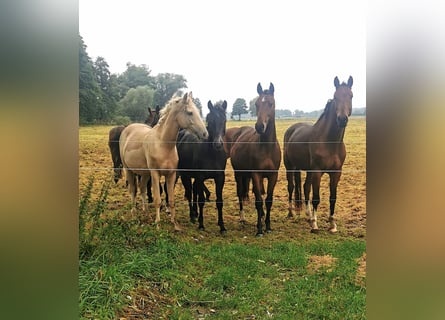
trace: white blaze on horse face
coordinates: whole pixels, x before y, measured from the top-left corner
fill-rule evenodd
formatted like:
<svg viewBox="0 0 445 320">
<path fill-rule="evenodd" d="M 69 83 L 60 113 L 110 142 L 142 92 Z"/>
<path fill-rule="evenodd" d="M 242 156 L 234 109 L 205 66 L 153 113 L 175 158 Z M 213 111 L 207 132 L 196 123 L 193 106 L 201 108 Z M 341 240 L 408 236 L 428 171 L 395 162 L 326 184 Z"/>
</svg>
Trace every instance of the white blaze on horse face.
<svg viewBox="0 0 445 320">
<path fill-rule="evenodd" d="M 261 101 L 261 102 L 265 102 L 265 97 L 264 95 Z"/>
</svg>

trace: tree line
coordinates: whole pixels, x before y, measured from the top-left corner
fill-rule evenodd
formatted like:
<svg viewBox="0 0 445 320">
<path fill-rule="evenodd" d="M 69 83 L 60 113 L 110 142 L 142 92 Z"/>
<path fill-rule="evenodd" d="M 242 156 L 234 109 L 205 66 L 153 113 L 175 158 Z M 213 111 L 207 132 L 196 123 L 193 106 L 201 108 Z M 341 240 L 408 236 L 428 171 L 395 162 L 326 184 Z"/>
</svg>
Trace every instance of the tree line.
<svg viewBox="0 0 445 320">
<path fill-rule="evenodd" d="M 148 114 L 147 107 L 154 109 L 158 104 L 162 108 L 174 94 L 183 94 L 183 90 L 187 88 L 187 81 L 183 75 L 168 73 L 163 73 L 153 76 L 148 66 L 144 64 L 137 66 L 128 62 L 125 71 L 121 74 L 110 73 L 109 66 L 104 57 L 98 57 L 93 61 L 88 54 L 83 39 L 79 34 L 79 121 L 80 125 L 93 124 L 127 124 L 131 122 L 143 122 Z M 194 102 L 201 111 L 202 105 L 198 98 L 194 98 Z"/>
</svg>

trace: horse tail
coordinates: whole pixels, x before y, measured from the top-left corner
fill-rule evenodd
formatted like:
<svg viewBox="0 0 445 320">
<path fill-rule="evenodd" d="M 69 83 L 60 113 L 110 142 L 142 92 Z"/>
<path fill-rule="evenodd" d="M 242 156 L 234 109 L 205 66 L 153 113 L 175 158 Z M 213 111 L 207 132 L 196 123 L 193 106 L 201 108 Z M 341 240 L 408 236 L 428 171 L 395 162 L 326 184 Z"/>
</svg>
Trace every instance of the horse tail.
<svg viewBox="0 0 445 320">
<path fill-rule="evenodd" d="M 117 183 L 122 177 L 122 168 L 123 166 L 120 154 L 120 150 L 119 141 L 121 134 L 125 126 L 119 126 L 112 128 L 109 132 L 109 139 L 108 144 L 110 151 L 113 163 L 114 177 L 114 182 Z"/>
</svg>

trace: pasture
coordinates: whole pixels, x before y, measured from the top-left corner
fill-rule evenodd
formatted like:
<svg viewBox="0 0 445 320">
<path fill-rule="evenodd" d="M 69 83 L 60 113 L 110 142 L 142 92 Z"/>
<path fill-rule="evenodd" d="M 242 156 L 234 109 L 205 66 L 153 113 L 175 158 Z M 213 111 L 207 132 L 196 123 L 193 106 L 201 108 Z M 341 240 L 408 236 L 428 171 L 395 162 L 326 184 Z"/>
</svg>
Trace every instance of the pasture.
<svg viewBox="0 0 445 320">
<path fill-rule="evenodd" d="M 366 290 L 364 282 L 366 221 L 366 120 L 362 117 L 350 117 L 344 138 L 347 154 L 337 192 L 336 217 L 338 233 L 329 234 L 329 176 L 323 174 L 320 191 L 321 202 L 318 208 L 318 234 L 311 234 L 304 211 L 288 220 L 288 199 L 286 173 L 282 160 L 271 213 L 271 232 L 260 238 L 255 237 L 257 216 L 252 194 L 244 208 L 246 223 L 240 225 L 234 175 L 230 160 L 227 161 L 223 194 L 224 204 L 223 211 L 227 235 L 221 235 L 217 222 L 214 182 L 210 179 L 205 183 L 211 192 L 210 201 L 204 207 L 205 231 L 199 231 L 197 224 L 189 223 L 189 210 L 181 180 L 175 186 L 176 218 L 183 229 L 176 233 L 169 219 L 163 210 L 159 231 L 154 228 L 155 213 L 153 204 L 149 204 L 147 213 L 142 213 L 138 194 L 138 210 L 131 212 L 131 200 L 123 179 L 114 184 L 111 157 L 107 143 L 110 126 L 80 127 L 79 133 L 80 257 L 79 265 L 80 315 L 82 319 L 203 319 L 207 317 L 215 319 L 264 319 L 268 318 L 287 319 L 364 319 Z M 312 123 L 317 119 L 278 120 L 276 122 L 278 139 L 282 151 L 284 131 L 296 121 L 308 121 Z M 245 125 L 254 126 L 254 121 L 227 121 L 227 128 Z"/>
</svg>

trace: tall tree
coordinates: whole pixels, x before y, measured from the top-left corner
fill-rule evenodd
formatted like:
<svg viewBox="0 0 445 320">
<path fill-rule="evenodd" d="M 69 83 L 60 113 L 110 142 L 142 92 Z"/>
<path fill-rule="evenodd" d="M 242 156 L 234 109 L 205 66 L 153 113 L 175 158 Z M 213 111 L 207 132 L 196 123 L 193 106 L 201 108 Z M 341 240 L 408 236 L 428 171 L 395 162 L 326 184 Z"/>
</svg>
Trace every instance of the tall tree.
<svg viewBox="0 0 445 320">
<path fill-rule="evenodd" d="M 137 66 L 129 62 L 126 63 L 127 69 L 123 73 L 118 76 L 119 97 L 122 98 L 124 97 L 129 89 L 138 87 L 139 86 L 148 86 L 152 88 L 155 88 L 154 78 L 150 75 L 151 71 L 148 66 L 144 64 Z"/>
<path fill-rule="evenodd" d="M 119 103 L 119 115 L 124 116 L 128 116 L 132 122 L 144 122 L 147 117 L 147 108 L 155 106 L 153 104 L 155 91 L 148 86 L 138 86 L 138 87 L 130 89 L 125 96 Z"/>
<path fill-rule="evenodd" d="M 255 117 L 256 115 L 256 108 L 255 104 L 257 99 L 258 99 L 258 96 L 256 97 L 251 100 L 250 99 L 249 106 L 249 111 L 251 115 L 251 116 Z"/>
<path fill-rule="evenodd" d="M 96 79 L 92 62 L 86 51 L 87 46 L 85 44 L 82 37 L 79 34 L 79 124 L 89 124 L 102 122 L 106 116 L 103 99 L 99 84 Z"/>
<path fill-rule="evenodd" d="M 173 97 L 175 93 L 182 94 L 182 89 L 187 88 L 187 80 L 181 75 L 170 73 L 162 73 L 157 75 L 154 79 L 155 84 L 154 87 L 156 89 L 155 98 L 155 104 L 161 106 L 161 108 Z"/>
<path fill-rule="evenodd" d="M 199 98 L 197 97 L 195 98 L 194 96 L 192 99 L 194 103 L 197 107 L 199 110 L 201 118 L 203 116 L 202 111 L 202 104 Z"/>
<path fill-rule="evenodd" d="M 245 99 L 241 98 L 237 98 L 234 103 L 232 109 L 232 115 L 238 115 L 239 119 L 238 118 L 239 122 L 241 120 L 241 116 L 242 114 L 246 114 L 248 113 Z"/>
<path fill-rule="evenodd" d="M 106 114 L 106 118 L 105 120 L 109 121 L 114 117 L 116 110 L 117 106 L 117 102 L 119 98 L 119 94 L 117 84 L 117 79 L 116 75 L 112 75 L 109 70 L 109 66 L 103 57 L 98 56 L 96 59 L 93 66 L 94 68 L 96 79 L 102 92 L 103 101 Z"/>
</svg>

